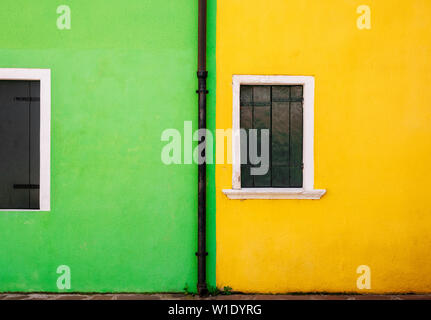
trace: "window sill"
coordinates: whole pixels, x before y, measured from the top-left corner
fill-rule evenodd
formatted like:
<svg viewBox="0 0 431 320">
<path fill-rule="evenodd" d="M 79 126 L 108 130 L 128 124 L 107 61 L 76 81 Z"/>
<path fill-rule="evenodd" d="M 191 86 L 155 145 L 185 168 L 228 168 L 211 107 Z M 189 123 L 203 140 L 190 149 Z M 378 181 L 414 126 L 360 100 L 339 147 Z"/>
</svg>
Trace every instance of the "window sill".
<svg viewBox="0 0 431 320">
<path fill-rule="evenodd" d="M 301 188 L 245 188 L 241 189 L 223 189 L 222 191 L 228 198 L 233 200 L 250 199 L 302 199 L 317 200 L 321 198 L 326 192 L 326 190 L 320 190 L 316 189 L 310 190 L 305 190 Z"/>
</svg>

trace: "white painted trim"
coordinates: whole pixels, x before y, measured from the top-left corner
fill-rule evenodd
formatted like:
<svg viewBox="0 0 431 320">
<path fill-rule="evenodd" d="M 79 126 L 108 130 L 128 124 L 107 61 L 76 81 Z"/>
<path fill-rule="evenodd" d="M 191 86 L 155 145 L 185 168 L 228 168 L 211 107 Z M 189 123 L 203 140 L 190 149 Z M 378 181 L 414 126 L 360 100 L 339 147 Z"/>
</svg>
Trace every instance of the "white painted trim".
<svg viewBox="0 0 431 320">
<path fill-rule="evenodd" d="M 319 195 L 321 190 L 314 190 L 314 94 L 315 82 L 313 76 L 257 75 L 233 75 L 232 84 L 233 91 L 232 132 L 232 190 L 246 190 L 241 188 L 240 130 L 240 85 L 303 85 L 303 94 L 304 98 L 303 109 L 303 161 L 304 165 L 303 176 L 303 188 L 299 199 L 310 199 L 304 196 L 305 193 L 310 194 L 316 191 Z M 278 195 L 283 190 L 292 190 L 292 192 L 285 193 L 286 198 L 281 199 L 290 199 L 293 194 L 299 195 L 297 189 L 274 189 Z M 245 196 L 254 194 L 250 191 L 242 193 L 241 200 Z M 228 190 L 224 190 L 225 194 L 232 196 L 239 193 L 228 192 Z M 267 197 L 259 198 L 260 199 L 273 199 Z M 274 190 L 272 188 L 264 190 Z"/>
<path fill-rule="evenodd" d="M 50 145 L 51 102 L 51 69 L 27 69 L 5 68 L 0 68 L 0 80 L 40 80 L 40 210 L 12 210 L 4 209 L 0 211 L 50 211 Z"/>
<path fill-rule="evenodd" d="M 320 199 L 326 192 L 326 190 L 311 190 L 307 191 L 302 188 L 244 188 L 239 190 L 229 189 L 222 189 L 223 193 L 230 199 Z"/>
</svg>

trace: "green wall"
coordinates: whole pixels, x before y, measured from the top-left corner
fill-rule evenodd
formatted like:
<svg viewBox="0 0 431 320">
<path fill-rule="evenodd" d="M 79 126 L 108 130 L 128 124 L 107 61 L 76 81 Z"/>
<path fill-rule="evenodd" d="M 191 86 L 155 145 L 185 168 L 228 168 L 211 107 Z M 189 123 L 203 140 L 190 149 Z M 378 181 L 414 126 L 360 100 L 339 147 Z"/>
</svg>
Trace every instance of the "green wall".
<svg viewBox="0 0 431 320">
<path fill-rule="evenodd" d="M 89 292 L 163 292 L 196 291 L 197 165 L 164 165 L 159 156 L 165 143 L 160 140 L 162 130 L 175 127 L 182 132 L 184 120 L 192 120 L 197 123 L 196 67 L 197 53 L 197 1 L 183 0 L 168 1 L 148 0 L 82 0 L 66 1 L 2 0 L 0 6 L 0 68 L 50 68 L 52 73 L 51 212 L 0 212 L 0 291 L 57 291 L 58 265 L 68 265 L 71 269 L 72 291 Z M 210 286 L 215 284 L 215 222 L 214 167 L 210 166 L 208 172 L 208 238 L 209 244 L 208 271 Z M 209 0 L 209 15 L 209 127 L 215 129 L 215 1 Z M 72 30 L 58 30 L 56 8 L 63 3 L 71 7 Z"/>
</svg>

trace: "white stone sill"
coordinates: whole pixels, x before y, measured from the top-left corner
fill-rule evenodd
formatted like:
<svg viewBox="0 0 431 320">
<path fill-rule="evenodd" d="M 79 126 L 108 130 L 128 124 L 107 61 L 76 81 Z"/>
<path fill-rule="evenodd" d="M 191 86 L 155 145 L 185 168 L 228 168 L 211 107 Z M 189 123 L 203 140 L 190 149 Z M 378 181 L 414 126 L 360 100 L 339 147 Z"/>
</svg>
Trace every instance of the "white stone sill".
<svg viewBox="0 0 431 320">
<path fill-rule="evenodd" d="M 223 189 L 222 191 L 228 198 L 233 200 L 252 199 L 300 199 L 317 200 L 321 198 L 326 192 L 326 190 L 315 189 L 311 190 L 305 190 L 301 188 L 243 188 L 241 189 Z"/>
</svg>

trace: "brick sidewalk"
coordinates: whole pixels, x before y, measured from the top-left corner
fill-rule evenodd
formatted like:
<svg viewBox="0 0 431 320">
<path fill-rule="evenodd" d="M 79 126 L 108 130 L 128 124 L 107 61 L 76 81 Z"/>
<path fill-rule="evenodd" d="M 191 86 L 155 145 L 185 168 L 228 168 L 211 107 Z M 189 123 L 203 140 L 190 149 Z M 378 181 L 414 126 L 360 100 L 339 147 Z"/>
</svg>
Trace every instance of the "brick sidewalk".
<svg viewBox="0 0 431 320">
<path fill-rule="evenodd" d="M 10 293 L 0 294 L 0 300 L 431 300 L 431 294 L 419 295 L 320 295 L 316 294 L 304 295 L 242 295 L 238 294 L 228 295 L 221 295 L 204 298 L 199 298 L 198 296 L 179 294 L 52 294 L 34 293 L 30 294 Z"/>
</svg>

